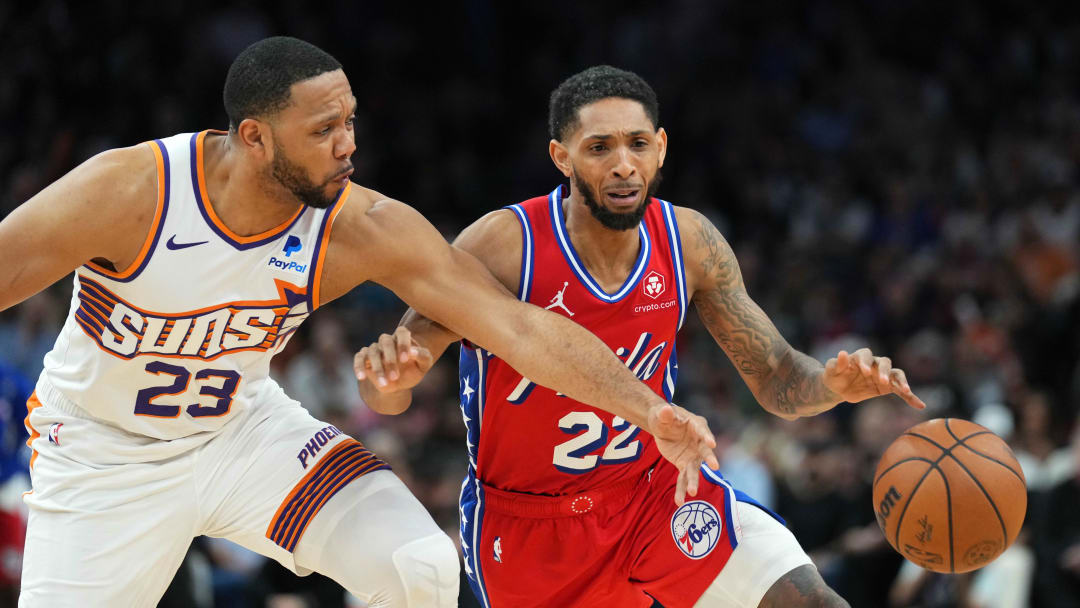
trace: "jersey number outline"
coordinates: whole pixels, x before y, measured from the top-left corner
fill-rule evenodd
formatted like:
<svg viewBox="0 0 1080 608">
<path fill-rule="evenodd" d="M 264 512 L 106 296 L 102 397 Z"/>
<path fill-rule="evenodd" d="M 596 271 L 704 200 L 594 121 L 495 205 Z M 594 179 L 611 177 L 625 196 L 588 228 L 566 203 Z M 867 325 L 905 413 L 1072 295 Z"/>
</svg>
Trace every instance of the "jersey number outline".
<svg viewBox="0 0 1080 608">
<path fill-rule="evenodd" d="M 191 372 L 186 368 L 161 361 L 151 361 L 145 367 L 146 372 L 156 375 L 166 374 L 174 377 L 172 384 L 145 388 L 138 391 L 134 411 L 135 415 L 165 418 L 175 418 L 179 416 L 181 406 L 172 406 L 153 403 L 153 399 L 167 395 L 179 395 L 187 391 L 191 378 Z M 199 394 L 218 398 L 214 406 L 204 406 L 198 403 L 187 405 L 185 410 L 192 418 L 225 416 L 229 411 L 240 380 L 240 374 L 234 370 L 201 369 L 195 375 L 195 381 L 202 381 L 218 378 L 224 379 L 220 387 L 207 383 L 201 384 Z"/>
<path fill-rule="evenodd" d="M 622 431 L 608 442 L 609 428 L 595 412 L 569 412 L 558 421 L 559 429 L 568 434 L 579 434 L 569 440 L 554 447 L 552 462 L 556 469 L 565 473 L 578 474 L 590 471 L 601 465 L 626 463 L 640 458 L 641 444 L 636 438 L 641 429 L 618 416 L 613 418 L 611 430 Z M 607 444 L 601 455 L 590 453 Z"/>
</svg>

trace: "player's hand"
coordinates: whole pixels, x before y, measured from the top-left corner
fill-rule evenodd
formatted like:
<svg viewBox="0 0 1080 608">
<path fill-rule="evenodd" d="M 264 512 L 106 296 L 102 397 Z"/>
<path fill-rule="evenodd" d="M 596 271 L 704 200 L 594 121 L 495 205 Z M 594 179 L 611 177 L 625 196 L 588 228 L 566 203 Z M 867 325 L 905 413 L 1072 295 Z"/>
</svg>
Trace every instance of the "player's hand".
<svg viewBox="0 0 1080 608">
<path fill-rule="evenodd" d="M 913 408 L 924 409 L 927 405 L 912 392 L 903 370 L 893 367 L 890 358 L 874 356 L 867 347 L 850 354 L 843 350 L 826 363 L 823 379 L 826 388 L 833 392 L 842 401 L 855 403 L 871 398 L 891 393 L 896 394 Z"/>
<path fill-rule="evenodd" d="M 403 326 L 399 326 L 393 334 L 382 334 L 377 341 L 357 352 L 354 358 L 354 370 L 358 381 L 369 380 L 379 392 L 388 393 L 409 389 L 418 384 L 433 364 L 433 358 L 430 351 L 413 340 L 410 331 Z"/>
<path fill-rule="evenodd" d="M 671 404 L 655 405 L 649 410 L 647 431 L 652 435 L 662 456 L 676 466 L 679 471 L 675 495 L 675 503 L 681 506 L 685 501 L 686 495 L 696 496 L 701 475 L 700 467 L 703 462 L 712 469 L 719 469 L 719 464 L 713 451 L 717 445 L 704 417 L 692 413 L 679 406 Z"/>
</svg>

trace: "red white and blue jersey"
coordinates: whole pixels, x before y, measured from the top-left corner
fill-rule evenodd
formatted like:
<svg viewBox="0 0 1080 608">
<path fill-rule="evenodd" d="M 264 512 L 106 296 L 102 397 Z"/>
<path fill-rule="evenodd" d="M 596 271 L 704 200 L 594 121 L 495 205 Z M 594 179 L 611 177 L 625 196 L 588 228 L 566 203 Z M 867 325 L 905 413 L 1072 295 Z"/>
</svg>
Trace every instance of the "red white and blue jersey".
<svg viewBox="0 0 1080 608">
<path fill-rule="evenodd" d="M 463 343 L 460 358 L 460 401 L 467 429 L 467 447 L 471 469 L 482 484 L 500 489 L 535 494 L 564 495 L 642 475 L 660 459 L 652 437 L 627 421 L 536 384 L 487 351 Z M 638 228 L 640 252 L 625 283 L 612 293 L 605 292 L 589 274 L 569 238 L 562 206 L 563 191 L 560 187 L 548 195 L 510 206 L 521 224 L 523 244 L 519 298 L 572 319 L 602 339 L 640 380 L 671 401 L 677 373 L 674 338 L 686 315 L 687 298 L 680 240 L 672 204 L 654 198 Z"/>
<path fill-rule="evenodd" d="M 218 429 L 246 408 L 253 406 L 260 391 L 270 383 L 269 362 L 319 302 L 320 276 L 333 220 L 348 198 L 348 185 L 327 210 L 303 206 L 283 224 L 257 235 L 243 236 L 233 233 L 217 216 L 207 194 L 203 158 L 205 131 L 148 142 L 157 163 L 158 199 L 151 229 L 134 264 L 119 272 L 91 263 L 76 269 L 70 312 L 53 349 L 46 355 L 42 377 L 90 415 L 133 433 L 169 440 Z"/>
</svg>

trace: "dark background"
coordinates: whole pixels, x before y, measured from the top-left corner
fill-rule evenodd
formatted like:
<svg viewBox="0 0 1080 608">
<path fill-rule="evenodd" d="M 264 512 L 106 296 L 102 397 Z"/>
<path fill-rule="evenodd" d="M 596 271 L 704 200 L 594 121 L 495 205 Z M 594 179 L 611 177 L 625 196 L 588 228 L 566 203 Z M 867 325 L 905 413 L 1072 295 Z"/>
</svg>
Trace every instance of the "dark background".
<svg viewBox="0 0 1080 608">
<path fill-rule="evenodd" d="M 1072 431 L 1080 398 L 1080 194 L 1076 162 L 1080 154 L 1080 25 L 1072 3 L 683 1 L 500 3 L 480 0 L 392 6 L 372 2 L 0 2 L 0 213 L 5 214 L 97 151 L 179 132 L 227 127 L 220 94 L 228 64 L 239 51 L 264 35 L 287 34 L 310 40 L 342 60 L 359 102 L 354 181 L 417 206 L 449 237 L 488 210 L 550 191 L 561 179 L 547 158 L 547 95 L 562 79 L 592 64 L 607 63 L 636 71 L 656 88 L 670 142 L 662 197 L 705 212 L 724 232 L 740 259 L 750 292 L 795 347 L 825 361 L 841 348 L 870 347 L 902 366 L 931 411 L 919 416 L 893 400 L 841 407 L 815 419 L 786 423 L 765 415 L 692 314 L 680 338 L 679 402 L 709 416 L 720 438 L 725 474 L 781 512 L 830 583 L 856 606 L 1080 606 L 1080 522 Z M 975 419 L 1007 438 L 1023 464 L 1031 492 L 1028 525 L 1015 549 L 976 577 L 927 576 L 910 569 L 897 576 L 901 560 L 882 542 L 870 507 L 869 480 L 883 447 L 912 423 L 940 415 Z M 456 494 L 465 468 L 451 357 L 445 358 L 403 417 L 371 415 L 351 389 L 350 354 L 394 326 L 405 307 L 384 289 L 364 286 L 317 314 L 275 364 L 275 375 L 317 415 L 335 422 L 386 457 L 455 538 Z M 66 281 L 0 316 L 0 424 L 8 489 L 27 484 L 18 450 L 21 397 L 65 316 L 70 282 Z M 220 606 L 341 605 L 333 590 L 323 597 L 256 559 L 215 541 L 199 540 L 172 596 L 214 588 Z M 18 500 L 0 500 L 15 523 L 0 529 L 8 585 L 17 582 Z M 1017 588 L 1024 604 L 1002 603 Z"/>
</svg>

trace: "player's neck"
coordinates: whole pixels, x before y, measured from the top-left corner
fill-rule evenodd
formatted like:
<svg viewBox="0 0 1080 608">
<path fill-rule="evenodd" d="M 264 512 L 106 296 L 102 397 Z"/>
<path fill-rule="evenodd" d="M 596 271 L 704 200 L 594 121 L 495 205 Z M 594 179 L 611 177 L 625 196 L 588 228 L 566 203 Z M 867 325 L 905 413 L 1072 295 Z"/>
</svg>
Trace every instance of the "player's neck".
<svg viewBox="0 0 1080 608">
<path fill-rule="evenodd" d="M 280 186 L 267 188 L 265 177 L 254 173 L 228 146 L 228 136 L 215 136 L 208 134 L 204 141 L 203 158 L 207 197 L 206 204 L 211 205 L 215 214 L 231 231 L 241 236 L 248 236 L 262 233 L 281 225 L 295 215 L 300 204 Z"/>
<path fill-rule="evenodd" d="M 632 270 L 640 250 L 640 238 L 638 229 L 618 231 L 606 227 L 593 216 L 578 192 L 572 191 L 571 196 L 562 201 L 568 235 L 576 252 L 584 263 L 591 276 L 602 284 L 605 290 L 613 291 L 623 284 Z"/>
</svg>

